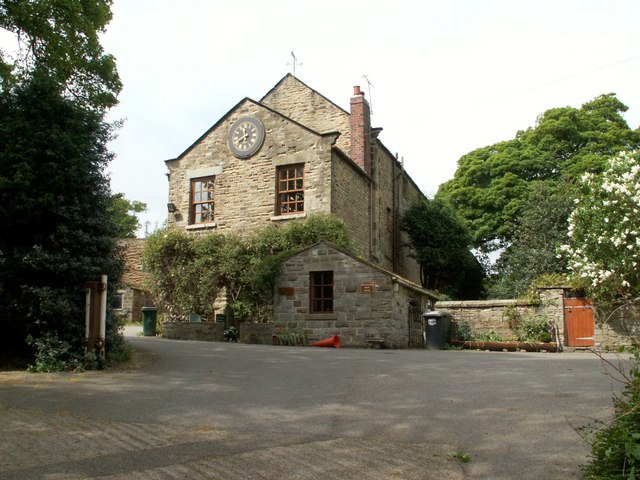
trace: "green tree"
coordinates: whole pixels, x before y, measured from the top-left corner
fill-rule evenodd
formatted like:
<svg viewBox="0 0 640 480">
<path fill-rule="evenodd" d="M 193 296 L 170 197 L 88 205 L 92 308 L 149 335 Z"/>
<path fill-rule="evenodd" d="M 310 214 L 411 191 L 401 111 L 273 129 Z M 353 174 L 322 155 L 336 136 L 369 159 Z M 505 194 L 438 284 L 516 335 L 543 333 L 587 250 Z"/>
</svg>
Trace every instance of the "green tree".
<svg viewBox="0 0 640 480">
<path fill-rule="evenodd" d="M 104 110 L 116 104 L 118 94 L 122 87 L 113 56 L 105 54 L 98 38 L 111 20 L 111 0 L 1 0 L 0 5 L 0 28 L 13 33 L 19 45 L 15 58 L 0 50 L 0 76 L 2 89 L 10 89 L 12 85 L 23 81 L 35 71 L 46 72 L 51 79 L 64 88 L 65 92 L 86 107 Z"/>
<path fill-rule="evenodd" d="M 117 238 L 135 238 L 137 230 L 141 227 L 139 221 L 137 214 L 147 211 L 147 205 L 139 201 L 131 201 L 126 198 L 123 193 L 116 193 L 111 195 L 111 201 L 108 210 L 116 227 L 115 234 Z"/>
<path fill-rule="evenodd" d="M 528 195 L 523 204 L 522 214 L 515 222 L 512 241 L 501 254 L 494 268 L 495 272 L 489 279 L 488 295 L 493 298 L 514 298 L 527 294 L 533 281 L 542 275 L 567 273 L 566 260 L 557 257 L 558 249 L 568 241 L 568 218 L 575 205 L 574 201 L 578 194 L 574 184 L 557 182 L 539 181 L 532 184 Z"/>
<path fill-rule="evenodd" d="M 107 148 L 112 128 L 103 122 L 101 115 L 61 95 L 59 84 L 44 72 L 35 72 L 30 80 L 0 93 L 0 224 L 4 225 L 0 240 L 0 324 L 2 348 L 23 344 L 27 334 L 36 338 L 53 334 L 73 345 L 74 351 L 79 352 L 84 335 L 83 283 L 105 274 L 109 275 L 111 286 L 120 278 L 122 267 L 114 241 L 114 226 L 107 212 L 110 200 L 109 182 L 103 172 L 112 157 Z M 119 341 L 114 334 L 107 351 Z M 114 324 L 108 323 L 109 332 L 114 333 Z"/>
<path fill-rule="evenodd" d="M 510 243 L 514 235 L 514 228 L 524 210 L 524 201 L 530 193 L 533 181 L 571 182 L 584 172 L 602 172 L 608 157 L 624 149 L 640 147 L 640 130 L 631 130 L 622 116 L 628 108 L 612 94 L 606 94 L 584 104 L 578 109 L 570 107 L 550 109 L 538 118 L 535 127 L 518 132 L 515 138 L 475 150 L 461 157 L 453 179 L 441 185 L 437 197 L 448 200 L 465 221 L 473 237 L 474 246 L 489 252 Z"/>
<path fill-rule="evenodd" d="M 640 152 L 620 152 L 609 160 L 608 167 L 602 174 L 583 174 L 581 181 L 581 194 L 575 210 L 571 214 L 569 224 L 569 242 L 563 249 L 567 256 L 570 269 L 573 273 L 588 283 L 591 296 L 601 305 L 627 302 L 632 306 L 640 296 L 640 229 L 638 225 L 638 216 L 640 212 Z"/>
<path fill-rule="evenodd" d="M 452 297 L 462 299 L 478 298 L 483 295 L 482 283 L 484 272 L 482 267 L 470 250 L 471 246 L 471 238 L 464 223 L 447 203 L 440 199 L 427 199 L 413 205 L 405 211 L 400 222 L 400 228 L 409 234 L 413 255 L 421 267 L 421 282 L 424 288 L 440 291 Z"/>
</svg>

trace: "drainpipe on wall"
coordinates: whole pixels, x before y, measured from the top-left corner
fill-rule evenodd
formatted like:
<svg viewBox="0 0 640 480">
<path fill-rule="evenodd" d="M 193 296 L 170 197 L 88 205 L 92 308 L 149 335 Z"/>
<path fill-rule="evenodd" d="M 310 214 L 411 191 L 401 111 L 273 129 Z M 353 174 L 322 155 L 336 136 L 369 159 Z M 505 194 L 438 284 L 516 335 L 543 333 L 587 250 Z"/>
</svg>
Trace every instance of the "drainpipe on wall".
<svg viewBox="0 0 640 480">
<path fill-rule="evenodd" d="M 399 274 L 400 241 L 398 224 L 400 215 L 400 204 L 403 170 L 403 164 L 404 160 L 402 158 L 402 163 L 398 162 L 398 155 L 396 152 L 395 159 L 392 165 L 392 233 L 392 255 L 393 271 Z M 398 173 L 396 175 L 396 169 L 399 164 L 400 168 Z"/>
</svg>

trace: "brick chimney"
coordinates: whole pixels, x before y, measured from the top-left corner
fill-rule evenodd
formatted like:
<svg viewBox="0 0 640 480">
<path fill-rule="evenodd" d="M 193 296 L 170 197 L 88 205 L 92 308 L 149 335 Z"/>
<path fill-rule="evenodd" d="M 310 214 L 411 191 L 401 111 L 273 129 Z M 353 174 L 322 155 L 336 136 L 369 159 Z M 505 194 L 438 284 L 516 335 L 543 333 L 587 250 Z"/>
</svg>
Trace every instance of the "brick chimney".
<svg viewBox="0 0 640 480">
<path fill-rule="evenodd" d="M 350 117 L 351 125 L 351 133 L 350 156 L 367 174 L 371 174 L 371 127 L 370 108 L 369 103 L 365 100 L 364 95 L 359 86 L 354 86 L 354 93 L 351 98 L 350 105 L 351 113 Z"/>
</svg>

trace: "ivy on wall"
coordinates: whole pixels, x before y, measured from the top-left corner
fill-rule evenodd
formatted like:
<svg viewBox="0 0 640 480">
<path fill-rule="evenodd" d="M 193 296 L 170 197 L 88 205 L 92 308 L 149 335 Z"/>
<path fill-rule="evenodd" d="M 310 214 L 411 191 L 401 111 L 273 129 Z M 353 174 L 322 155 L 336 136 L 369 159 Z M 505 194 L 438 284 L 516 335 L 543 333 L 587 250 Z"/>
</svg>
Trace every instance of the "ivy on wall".
<svg viewBox="0 0 640 480">
<path fill-rule="evenodd" d="M 346 226 L 341 219 L 327 214 L 315 214 L 303 219 L 295 219 L 278 226 L 271 225 L 248 236 L 214 233 L 203 236 L 195 236 L 179 229 L 161 229 L 148 238 L 143 257 L 144 266 L 150 273 L 150 287 L 160 307 L 166 312 L 172 321 L 185 321 L 189 314 L 195 313 L 206 319 L 213 320 L 216 298 L 225 289 L 229 300 L 235 322 L 250 321 L 266 322 L 272 320 L 274 282 L 280 270 L 282 259 L 321 240 L 325 240 L 357 253 L 348 235 Z"/>
</svg>

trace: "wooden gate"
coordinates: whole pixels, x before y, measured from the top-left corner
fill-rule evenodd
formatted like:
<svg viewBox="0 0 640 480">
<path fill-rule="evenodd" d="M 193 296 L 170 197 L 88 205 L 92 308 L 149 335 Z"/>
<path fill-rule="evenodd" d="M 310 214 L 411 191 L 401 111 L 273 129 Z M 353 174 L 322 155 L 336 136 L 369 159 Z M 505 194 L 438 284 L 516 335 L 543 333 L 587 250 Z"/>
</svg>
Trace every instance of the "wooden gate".
<svg viewBox="0 0 640 480">
<path fill-rule="evenodd" d="M 593 309 L 591 302 L 585 298 L 564 298 L 565 325 L 565 344 L 570 347 L 586 347 L 594 345 L 595 324 L 594 320 Z"/>
</svg>

